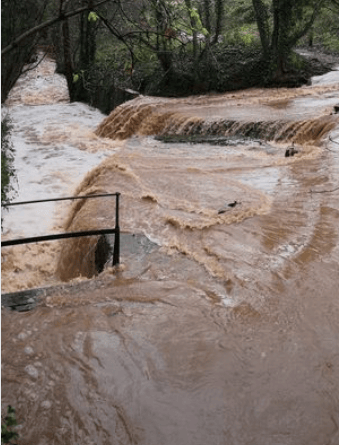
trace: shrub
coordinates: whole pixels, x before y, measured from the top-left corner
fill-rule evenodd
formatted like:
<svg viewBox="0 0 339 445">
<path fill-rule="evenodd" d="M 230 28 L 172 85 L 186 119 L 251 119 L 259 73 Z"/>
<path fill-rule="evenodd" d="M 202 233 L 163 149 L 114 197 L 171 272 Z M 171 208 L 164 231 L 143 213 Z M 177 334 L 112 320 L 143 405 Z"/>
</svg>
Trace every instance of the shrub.
<svg viewBox="0 0 339 445">
<path fill-rule="evenodd" d="M 18 433 L 12 430 L 16 425 L 17 427 L 17 422 L 15 413 L 15 409 L 13 407 L 9 405 L 7 408 L 7 414 L 4 418 L 0 419 L 2 420 L 1 425 L 1 444 L 10 444 L 15 445 L 11 441 L 18 438 Z"/>
</svg>

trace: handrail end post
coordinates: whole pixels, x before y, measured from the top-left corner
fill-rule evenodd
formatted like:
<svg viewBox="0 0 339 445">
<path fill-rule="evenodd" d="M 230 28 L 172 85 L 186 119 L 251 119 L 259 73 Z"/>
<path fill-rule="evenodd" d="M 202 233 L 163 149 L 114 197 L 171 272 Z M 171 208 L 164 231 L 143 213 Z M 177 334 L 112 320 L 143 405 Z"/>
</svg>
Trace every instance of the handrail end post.
<svg viewBox="0 0 339 445">
<path fill-rule="evenodd" d="M 120 263 L 120 237 L 119 216 L 119 200 L 120 194 L 118 191 L 116 194 L 116 207 L 115 228 L 115 238 L 114 242 L 113 261 L 113 266 L 114 266 Z"/>
<path fill-rule="evenodd" d="M 114 242 L 113 259 L 113 263 L 112 265 L 114 266 L 120 263 L 120 230 L 118 226 L 116 229 Z"/>
</svg>

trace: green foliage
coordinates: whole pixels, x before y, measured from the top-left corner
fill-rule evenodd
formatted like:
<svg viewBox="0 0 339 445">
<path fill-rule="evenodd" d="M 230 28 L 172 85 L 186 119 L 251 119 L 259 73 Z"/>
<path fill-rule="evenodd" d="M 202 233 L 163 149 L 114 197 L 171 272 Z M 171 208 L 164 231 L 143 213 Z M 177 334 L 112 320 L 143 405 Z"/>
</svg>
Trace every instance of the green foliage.
<svg viewBox="0 0 339 445">
<path fill-rule="evenodd" d="M 240 37 L 243 43 L 243 44 L 248 45 L 254 44 L 258 39 L 258 35 L 256 27 L 252 25 L 243 25 L 240 29 Z"/>
<path fill-rule="evenodd" d="M 199 13 L 195 7 L 191 8 L 188 8 L 188 10 L 191 20 L 192 18 L 195 24 L 194 29 L 192 27 L 192 32 L 200 32 L 204 35 L 208 37 L 209 33 L 207 29 L 203 27 L 201 19 Z"/>
<path fill-rule="evenodd" d="M 9 194 L 13 191 L 13 187 L 11 183 L 11 178 L 13 178 L 15 173 L 13 165 L 13 155 L 14 151 L 11 140 L 10 134 L 12 126 L 8 113 L 1 121 L 1 204 L 3 205 L 9 202 Z"/>
<path fill-rule="evenodd" d="M 332 32 L 325 32 L 322 36 L 321 42 L 324 46 L 326 48 L 331 51 L 339 52 L 339 36 L 331 33 Z"/>
<path fill-rule="evenodd" d="M 298 54 L 294 52 L 292 52 L 289 57 L 289 62 L 293 68 L 300 71 L 301 70 L 305 67 L 305 59 L 304 59 Z"/>
<path fill-rule="evenodd" d="M 116 70 L 120 68 L 126 61 L 126 60 L 130 58 L 130 54 L 127 47 L 122 43 L 116 40 L 110 40 L 106 37 L 105 39 L 98 39 L 96 52 L 95 59 L 95 63 L 99 65 L 105 66 L 108 68 Z"/>
<path fill-rule="evenodd" d="M 247 25 L 249 24 L 239 27 L 235 27 L 228 30 L 228 32 L 224 33 L 225 42 L 229 45 L 250 47 L 251 46 L 256 46 L 260 43 L 259 36 L 257 31 L 257 27 L 254 25 Z"/>
<path fill-rule="evenodd" d="M 339 20 L 338 22 L 339 14 L 339 4 L 329 2 L 325 2 L 312 27 L 308 33 L 300 40 L 299 44 L 302 46 L 309 45 L 311 46 L 316 45 L 333 52 L 339 52 Z"/>
<path fill-rule="evenodd" d="M 96 22 L 99 18 L 99 16 L 93 11 L 91 11 L 88 16 L 88 20 L 89 22 L 91 21 Z"/>
<path fill-rule="evenodd" d="M 11 406 L 9 405 L 7 408 L 7 414 L 3 419 L 2 417 L 1 428 L 1 444 L 10 444 L 14 445 L 12 441 L 13 439 L 17 439 L 19 437 L 18 433 L 13 430 L 17 425 L 17 422 L 15 413 L 15 409 Z"/>
<path fill-rule="evenodd" d="M 290 68 L 295 72 L 305 70 L 302 60 L 291 53 L 299 36 L 310 31 L 309 23 L 317 0 L 226 0 L 145 0 L 140 0 L 122 9 L 112 1 L 109 7 L 99 8 L 95 11 L 86 11 L 81 17 L 70 19 L 70 47 L 74 62 L 69 78 L 72 92 L 71 100 L 79 100 L 99 107 L 105 113 L 130 97 L 125 92 L 132 89 L 144 94 L 176 96 L 243 88 L 262 84 L 266 85 Z M 338 26 L 333 15 L 324 8 L 316 12 L 319 17 L 313 27 L 315 36 L 321 35 L 328 48 L 336 48 Z M 58 54 L 63 57 L 63 49 L 58 47 Z M 90 42 L 95 42 L 89 52 Z M 332 0 L 324 0 L 327 5 Z"/>
</svg>

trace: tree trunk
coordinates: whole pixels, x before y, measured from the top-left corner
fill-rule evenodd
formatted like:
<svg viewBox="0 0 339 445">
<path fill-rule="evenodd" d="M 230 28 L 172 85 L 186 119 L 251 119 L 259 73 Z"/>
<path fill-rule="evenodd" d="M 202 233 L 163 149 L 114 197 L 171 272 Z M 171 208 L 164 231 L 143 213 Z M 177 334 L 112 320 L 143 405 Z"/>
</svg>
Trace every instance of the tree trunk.
<svg viewBox="0 0 339 445">
<path fill-rule="evenodd" d="M 70 35 L 68 19 L 65 19 L 62 24 L 63 45 L 64 57 L 64 66 L 66 79 L 67 81 L 70 98 L 71 102 L 73 99 L 73 93 L 74 89 L 73 76 L 74 71 L 72 54 L 71 45 Z"/>
<path fill-rule="evenodd" d="M 262 0 L 252 0 L 253 7 L 255 12 L 256 19 L 260 37 L 264 58 L 267 59 L 269 58 L 270 50 L 270 46 L 269 42 L 270 40 L 268 18 L 268 13 L 266 5 L 264 4 Z"/>
<path fill-rule="evenodd" d="M 222 24 L 224 12 L 224 4 L 223 0 L 216 0 L 215 7 L 216 22 L 215 29 L 215 35 L 212 43 L 217 45 L 219 36 L 221 34 L 222 28 Z"/>
<path fill-rule="evenodd" d="M 80 31 L 80 69 L 86 69 L 92 65 L 95 61 L 96 43 L 95 22 L 88 20 L 88 11 L 81 14 Z"/>
<path fill-rule="evenodd" d="M 205 15 L 204 26 L 207 30 L 210 34 L 211 32 L 211 25 L 210 12 L 211 4 L 210 0 L 204 0 L 204 13 Z"/>
<path fill-rule="evenodd" d="M 198 44 L 197 31 L 196 32 L 197 25 L 195 17 L 191 14 L 192 9 L 192 5 L 191 0 L 185 0 L 185 2 L 190 18 L 190 23 L 192 30 L 193 41 L 192 39 L 193 47 L 193 65 L 194 63 L 193 74 L 194 78 L 198 79 L 198 75 L 199 53 L 199 48 Z"/>
</svg>

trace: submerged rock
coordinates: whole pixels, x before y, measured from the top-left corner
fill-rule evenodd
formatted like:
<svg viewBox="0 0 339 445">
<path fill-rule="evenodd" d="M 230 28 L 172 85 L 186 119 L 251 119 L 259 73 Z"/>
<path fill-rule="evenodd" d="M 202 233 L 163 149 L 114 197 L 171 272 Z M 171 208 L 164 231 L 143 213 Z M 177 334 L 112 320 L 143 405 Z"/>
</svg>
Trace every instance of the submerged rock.
<svg viewBox="0 0 339 445">
<path fill-rule="evenodd" d="M 299 152 L 299 151 L 295 149 L 294 144 L 292 146 L 287 148 L 285 153 L 285 157 L 288 157 L 293 156 Z"/>
</svg>

